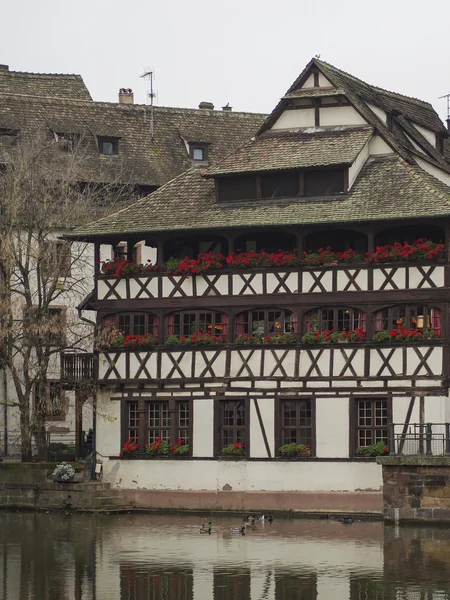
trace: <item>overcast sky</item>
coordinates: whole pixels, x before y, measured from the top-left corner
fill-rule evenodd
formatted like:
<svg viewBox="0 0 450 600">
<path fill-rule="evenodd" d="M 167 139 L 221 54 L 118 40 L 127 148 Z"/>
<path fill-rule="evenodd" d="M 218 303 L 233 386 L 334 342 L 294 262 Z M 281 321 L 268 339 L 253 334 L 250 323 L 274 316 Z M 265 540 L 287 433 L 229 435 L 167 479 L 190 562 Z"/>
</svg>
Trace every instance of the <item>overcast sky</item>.
<svg viewBox="0 0 450 600">
<path fill-rule="evenodd" d="M 380 0 L 370 3 L 364 0 L 277 0 L 39 0 L 0 0 L 2 27 L 0 42 L 0 63 L 9 64 L 12 71 L 80 73 L 95 100 L 116 101 L 119 87 L 132 87 L 137 103 L 145 103 L 148 83 L 139 78 L 145 68 L 154 67 L 156 77 L 157 105 L 196 107 L 200 101 L 212 101 L 217 108 L 229 103 L 235 110 L 269 112 L 310 59 L 317 54 L 324 60 L 372 84 L 431 102 L 443 119 L 447 117 L 445 101 L 437 98 L 450 92 L 449 0 Z"/>
</svg>

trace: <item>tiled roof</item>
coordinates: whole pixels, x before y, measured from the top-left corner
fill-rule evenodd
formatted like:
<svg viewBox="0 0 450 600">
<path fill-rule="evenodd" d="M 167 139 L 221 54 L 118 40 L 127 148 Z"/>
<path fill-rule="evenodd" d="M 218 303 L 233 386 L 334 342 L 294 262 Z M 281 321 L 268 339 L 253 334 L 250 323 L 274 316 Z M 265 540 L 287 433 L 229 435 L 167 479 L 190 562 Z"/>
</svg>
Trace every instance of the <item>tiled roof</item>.
<svg viewBox="0 0 450 600">
<path fill-rule="evenodd" d="M 0 69 L 0 94 L 11 94 L 20 95 L 84 100 L 88 101 L 92 99 L 88 90 L 81 76 L 74 74 L 41 74 L 22 72 L 10 71 L 6 69 Z"/>
<path fill-rule="evenodd" d="M 116 213 L 75 231 L 72 237 L 87 239 L 129 234 L 142 235 L 159 231 L 205 230 L 262 226 L 268 227 L 305 224 L 329 224 L 409 218 L 424 218 L 450 216 L 450 188 L 418 167 L 410 165 L 393 155 L 369 158 L 359 174 L 350 192 L 346 195 L 337 197 L 303 198 L 235 203 L 215 203 L 214 180 L 204 177 L 198 169 L 192 169 L 174 179 L 149 196 Z"/>
<path fill-rule="evenodd" d="M 214 176 L 218 175 L 259 171 L 266 171 L 323 166 L 351 164 L 356 158 L 373 133 L 373 129 L 369 127 L 337 127 L 332 129 L 320 130 L 314 128 L 309 131 L 296 132 L 284 131 L 271 131 L 263 134 L 245 144 L 238 150 L 208 170 L 208 175 Z"/>
<path fill-rule="evenodd" d="M 397 111 L 410 120 L 432 131 L 438 132 L 445 130 L 444 126 L 430 103 L 396 93 L 374 86 L 370 85 L 359 79 L 321 60 L 314 59 L 315 64 L 318 66 L 325 76 L 329 78 L 334 84 L 346 90 L 350 90 L 362 99 L 389 112 Z"/>
<path fill-rule="evenodd" d="M 227 155 L 253 136 L 264 120 L 265 115 L 223 111 L 154 107 L 154 135 L 152 140 L 150 134 L 150 119 L 149 108 L 145 106 L 8 95 L 0 95 L 0 127 L 22 130 L 45 127 L 57 133 L 81 133 L 86 155 L 85 168 L 82 178 L 87 181 L 117 181 L 117 173 L 123 183 L 133 183 L 148 186 L 160 186 L 192 166 L 184 139 L 210 143 L 208 157 L 211 163 L 223 156 Z M 103 156 L 98 153 L 97 136 L 110 136 L 119 138 L 119 154 L 115 156 Z"/>
</svg>

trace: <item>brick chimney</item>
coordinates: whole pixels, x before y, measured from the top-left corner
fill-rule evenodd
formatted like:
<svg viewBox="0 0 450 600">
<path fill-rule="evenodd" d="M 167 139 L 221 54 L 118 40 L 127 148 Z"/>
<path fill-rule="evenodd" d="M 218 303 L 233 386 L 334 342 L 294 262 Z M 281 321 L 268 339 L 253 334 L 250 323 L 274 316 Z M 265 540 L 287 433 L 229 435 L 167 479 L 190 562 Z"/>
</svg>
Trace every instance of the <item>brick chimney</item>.
<svg viewBox="0 0 450 600">
<path fill-rule="evenodd" d="M 119 103 L 122 104 L 134 104 L 134 95 L 132 89 L 128 88 L 121 88 L 119 91 Z"/>
<path fill-rule="evenodd" d="M 214 110 L 214 106 L 213 103 L 209 102 L 202 101 L 198 106 L 199 109 L 210 110 Z"/>
<path fill-rule="evenodd" d="M 9 71 L 9 65 L 1 64 L 0 65 L 0 71 Z"/>
</svg>

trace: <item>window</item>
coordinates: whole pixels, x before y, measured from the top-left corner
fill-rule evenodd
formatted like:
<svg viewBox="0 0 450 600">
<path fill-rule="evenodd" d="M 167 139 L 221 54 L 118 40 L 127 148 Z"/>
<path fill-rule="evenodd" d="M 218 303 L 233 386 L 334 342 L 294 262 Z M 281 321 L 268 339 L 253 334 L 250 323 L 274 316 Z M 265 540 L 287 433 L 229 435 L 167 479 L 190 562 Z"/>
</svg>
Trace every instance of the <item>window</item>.
<svg viewBox="0 0 450 600">
<path fill-rule="evenodd" d="M 346 191 L 345 184 L 344 169 L 340 169 L 336 170 L 328 170 L 306 171 L 304 177 L 304 196 L 321 196 L 331 194 L 342 193 Z"/>
<path fill-rule="evenodd" d="M 280 400 L 279 406 L 280 414 L 280 427 L 279 436 L 280 434 L 279 446 L 292 443 L 308 445 L 312 445 L 313 439 L 312 404 L 311 399 L 287 399 L 285 400 Z"/>
<path fill-rule="evenodd" d="M 424 305 L 402 305 L 398 306 L 393 306 L 385 308 L 375 313 L 375 321 L 374 328 L 376 332 L 380 331 L 396 329 L 402 327 L 405 329 L 432 330 L 437 331 L 441 336 L 441 310 L 437 308 L 431 307 Z"/>
<path fill-rule="evenodd" d="M 44 276 L 52 278 L 56 276 L 62 278 L 70 276 L 71 272 L 71 246 L 70 242 L 58 240 L 44 240 L 43 254 L 41 264 Z"/>
<path fill-rule="evenodd" d="M 119 314 L 107 316 L 103 320 L 103 325 L 106 326 L 112 323 L 114 323 L 118 330 L 122 332 L 124 336 L 135 335 L 143 335 L 150 334 L 158 338 L 158 318 L 151 313 L 117 313 Z"/>
<path fill-rule="evenodd" d="M 240 175 L 216 178 L 216 187 L 217 199 L 224 202 L 288 197 L 321 196 L 332 194 L 340 194 L 347 191 L 348 168 L 338 168 L 337 169 L 282 171 L 275 173 Z"/>
<path fill-rule="evenodd" d="M 219 312 L 209 312 L 194 311 L 190 312 L 185 312 L 175 313 L 168 316 L 168 336 L 174 335 L 181 337 L 187 337 L 193 334 L 207 331 L 213 335 L 220 336 L 226 341 L 228 328 L 228 318 L 226 314 Z"/>
<path fill-rule="evenodd" d="M 261 198 L 267 198 L 294 197 L 299 194 L 299 175 L 297 171 L 296 173 L 288 173 L 261 175 Z"/>
<path fill-rule="evenodd" d="M 193 159 L 199 161 L 203 161 L 204 159 L 204 149 L 202 148 L 194 148 L 193 151 Z"/>
<path fill-rule="evenodd" d="M 168 441 L 177 441 L 180 437 L 186 444 L 190 444 L 191 432 L 191 400 L 166 400 L 158 401 L 143 402 L 140 407 L 138 401 L 125 402 L 123 417 L 124 421 L 123 428 L 123 437 L 122 444 L 131 437 L 135 438 L 143 449 L 146 444 L 152 443 L 158 438 Z"/>
<path fill-rule="evenodd" d="M 364 312 L 349 307 L 339 308 L 324 307 L 306 314 L 305 331 L 320 332 L 333 329 L 339 331 L 353 331 L 359 328 L 366 331 L 366 316 Z"/>
<path fill-rule="evenodd" d="M 55 138 L 61 150 L 68 153 L 73 153 L 76 149 L 80 142 L 81 136 L 77 133 L 56 133 Z"/>
<path fill-rule="evenodd" d="M 382 441 L 387 444 L 388 438 L 388 427 L 391 420 L 391 402 L 384 398 L 364 398 L 355 400 L 353 420 L 355 429 L 355 449 L 360 446 L 368 446 Z"/>
<path fill-rule="evenodd" d="M 43 310 L 35 306 L 25 311 L 23 323 L 24 329 L 24 335 L 32 339 L 34 343 L 40 343 L 44 345 L 59 346 L 64 346 L 65 342 L 65 308 L 59 307 L 50 307 Z"/>
<path fill-rule="evenodd" d="M 203 162 L 208 160 L 208 153 L 209 145 L 208 143 L 194 142 L 189 142 L 189 155 L 192 161 L 197 162 Z"/>
<path fill-rule="evenodd" d="M 65 420 L 66 404 L 66 400 L 64 391 L 59 381 L 49 381 L 45 387 L 45 395 L 41 400 L 40 395 L 40 383 L 36 381 L 35 388 L 35 404 L 39 406 L 39 409 L 44 409 L 47 420 Z"/>
<path fill-rule="evenodd" d="M 120 243 L 112 247 L 112 259 L 126 260 L 128 256 L 128 246 L 127 242 L 120 242 Z M 141 253 L 141 244 L 139 243 L 133 246 L 131 261 L 137 264 L 142 262 Z"/>
<path fill-rule="evenodd" d="M 240 176 L 238 177 L 222 178 L 218 183 L 219 200 L 226 202 L 244 200 L 251 200 L 256 199 L 256 180 L 255 176 Z"/>
<path fill-rule="evenodd" d="M 216 441 L 216 447 L 217 453 L 220 453 L 221 449 L 228 445 L 237 443 L 246 444 L 247 440 L 247 409 L 246 402 L 242 400 L 218 400 L 216 413 L 218 437 Z"/>
<path fill-rule="evenodd" d="M 242 312 L 235 317 L 235 333 L 236 337 L 243 334 L 250 335 L 261 338 L 270 335 L 275 335 L 289 333 L 297 334 L 297 321 L 295 313 L 287 310 L 277 309 L 273 310 L 265 309 L 267 310 L 255 310 Z"/>
<path fill-rule="evenodd" d="M 0 146 L 6 147 L 10 147 L 15 145 L 17 140 L 18 131 L 9 129 L 0 128 Z"/>
<path fill-rule="evenodd" d="M 109 155 L 117 155 L 119 151 L 119 138 L 113 137 L 98 137 L 98 145 L 100 154 L 111 156 Z"/>
</svg>

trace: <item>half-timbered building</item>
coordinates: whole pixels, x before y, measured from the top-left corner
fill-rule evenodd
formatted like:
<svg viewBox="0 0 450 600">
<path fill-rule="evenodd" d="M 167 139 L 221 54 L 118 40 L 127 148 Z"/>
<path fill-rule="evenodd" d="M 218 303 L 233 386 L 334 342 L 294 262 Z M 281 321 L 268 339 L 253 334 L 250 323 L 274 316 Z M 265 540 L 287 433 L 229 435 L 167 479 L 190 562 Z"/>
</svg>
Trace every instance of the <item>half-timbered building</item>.
<svg viewBox="0 0 450 600">
<path fill-rule="evenodd" d="M 393 423 L 449 422 L 449 301 L 450 171 L 449 134 L 430 104 L 370 85 L 318 59 L 311 60 L 252 139 L 210 168 L 189 170 L 126 209 L 76 232 L 77 238 L 95 243 L 96 277 L 90 307 L 98 312 L 99 344 L 97 351 L 98 415 L 97 445 L 106 479 L 119 487 L 162 491 L 169 506 L 187 505 L 186 495 L 177 503 L 175 492 L 194 491 L 192 506 L 246 507 L 241 493 L 273 495 L 272 507 L 297 508 L 302 500 L 282 500 L 282 492 L 314 493 L 309 506 L 314 508 L 318 492 L 347 492 L 349 504 L 364 490 L 367 498 L 381 489 L 381 470 L 372 455 L 388 451 Z M 129 254 L 113 263 L 104 261 L 115 243 L 126 240 Z M 137 243 L 143 246 L 142 264 L 136 264 L 131 250 Z M 155 265 L 144 261 L 156 254 Z"/>
</svg>

